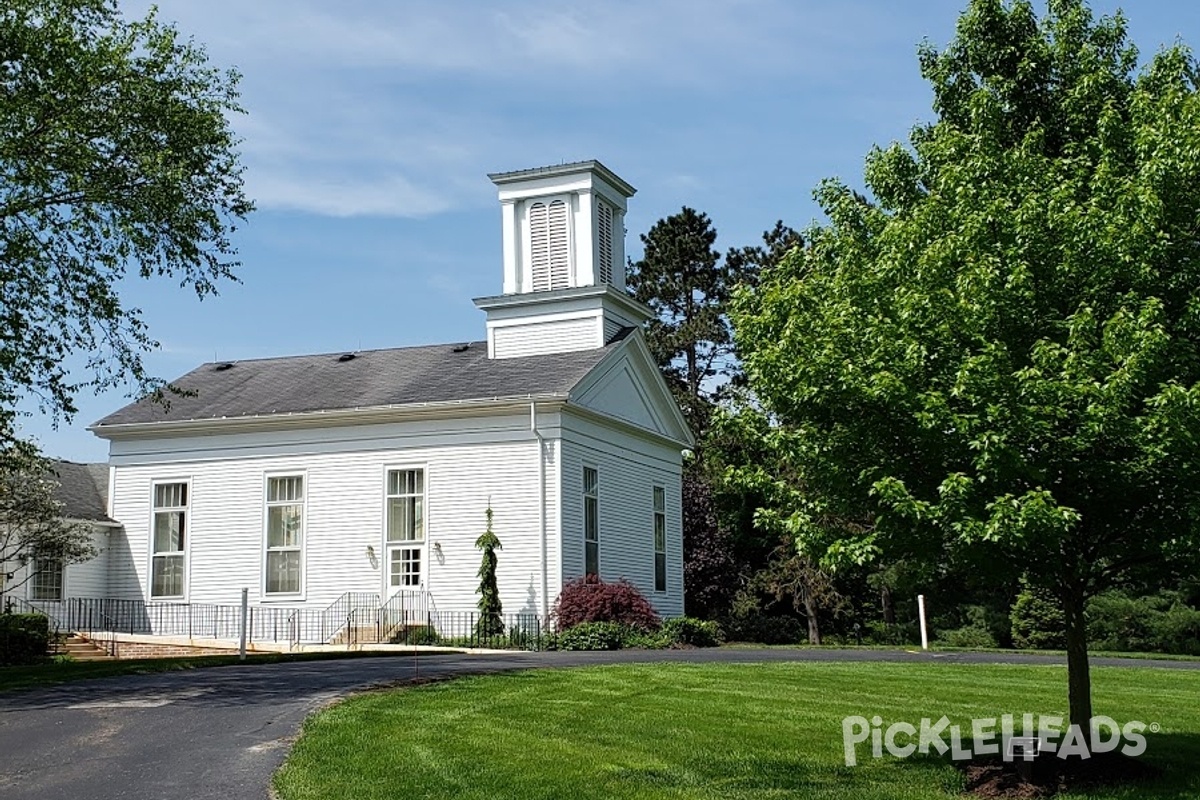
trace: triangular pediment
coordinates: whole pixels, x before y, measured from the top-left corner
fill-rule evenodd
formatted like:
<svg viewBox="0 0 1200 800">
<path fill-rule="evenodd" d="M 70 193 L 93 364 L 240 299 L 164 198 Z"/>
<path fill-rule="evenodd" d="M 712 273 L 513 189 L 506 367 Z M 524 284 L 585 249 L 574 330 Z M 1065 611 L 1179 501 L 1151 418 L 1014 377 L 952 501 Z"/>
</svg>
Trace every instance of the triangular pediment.
<svg viewBox="0 0 1200 800">
<path fill-rule="evenodd" d="M 683 447 L 693 447 L 694 441 L 683 417 L 663 377 L 653 361 L 640 331 L 636 329 L 611 355 L 591 370 L 571 392 L 570 403 L 607 417 L 615 418 L 678 443 Z"/>
</svg>

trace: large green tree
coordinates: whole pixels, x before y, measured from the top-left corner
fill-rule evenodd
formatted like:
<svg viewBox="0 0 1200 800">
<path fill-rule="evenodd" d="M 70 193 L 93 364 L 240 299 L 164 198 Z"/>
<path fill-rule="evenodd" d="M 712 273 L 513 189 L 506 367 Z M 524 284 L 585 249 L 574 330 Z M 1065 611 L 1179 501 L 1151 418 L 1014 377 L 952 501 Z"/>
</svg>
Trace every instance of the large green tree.
<svg viewBox="0 0 1200 800">
<path fill-rule="evenodd" d="M 647 342 L 690 425 L 697 434 L 706 426 L 711 404 L 712 381 L 724 372 L 731 351 L 732 339 L 725 309 L 733 284 L 715 246 L 717 232 L 708 215 L 684 206 L 679 213 L 659 220 L 641 238 L 644 250 L 642 260 L 629 263 L 627 285 L 633 297 L 649 306 L 654 313 L 647 330 Z"/>
<path fill-rule="evenodd" d="M 1092 711 L 1084 609 L 1090 595 L 1151 569 L 1160 575 L 1193 565 L 1200 536 L 1200 125 L 1196 62 L 1179 44 L 1157 53 L 1140 68 L 1121 15 L 1097 19 L 1081 0 L 1052 0 L 1041 19 L 1027 1 L 973 0 L 959 20 L 955 39 L 944 50 L 922 47 L 919 67 L 933 89 L 936 120 L 913 131 L 909 145 L 874 150 L 866 160 L 870 204 L 838 182 L 825 182 L 815 193 L 829 220 L 808 232 L 808 247 L 764 274 L 760 286 L 736 297 L 732 317 L 750 385 L 775 424 L 770 435 L 785 464 L 795 505 L 775 513 L 805 549 L 832 563 L 918 557 L 972 562 L 981 570 L 1002 565 L 1055 594 L 1064 611 L 1068 647 L 1070 720 L 1087 734 Z M 848 527 L 825 523 L 867 509 L 866 524 Z"/>
<path fill-rule="evenodd" d="M 156 346 L 138 310 L 124 302 L 118 292 L 127 276 L 169 278 L 205 297 L 232 276 L 236 264 L 229 234 L 253 207 L 243 192 L 242 169 L 229 119 L 239 113 L 236 73 L 211 67 L 203 49 L 154 17 L 131 21 L 122 17 L 115 0 L 7 0 L 0 10 L 0 415 L 1 447 L 11 443 L 14 408 L 23 399 L 35 398 L 48 414 L 71 417 L 77 393 L 132 382 L 140 391 L 161 388 L 143 367 L 142 354 Z"/>
<path fill-rule="evenodd" d="M 763 244 L 730 249 L 724 258 L 715 247 L 717 231 L 708 215 L 685 206 L 676 214 L 660 219 L 642 236 L 643 258 L 628 265 L 627 284 L 631 294 L 655 312 L 647 328 L 647 342 L 695 434 L 702 437 L 707 429 L 716 400 L 729 379 L 739 380 L 741 372 L 733 351 L 733 341 L 727 313 L 733 291 L 740 285 L 754 286 L 763 267 L 776 262 L 791 249 L 802 243 L 800 235 L 780 221 L 762 236 Z"/>
</svg>

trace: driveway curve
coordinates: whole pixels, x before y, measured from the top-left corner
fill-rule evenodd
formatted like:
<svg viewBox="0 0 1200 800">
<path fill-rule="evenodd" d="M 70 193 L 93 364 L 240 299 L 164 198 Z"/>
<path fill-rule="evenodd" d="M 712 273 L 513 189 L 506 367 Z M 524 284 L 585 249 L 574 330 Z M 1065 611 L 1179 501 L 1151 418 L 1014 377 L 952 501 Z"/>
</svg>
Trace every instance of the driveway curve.
<svg viewBox="0 0 1200 800">
<path fill-rule="evenodd" d="M 349 692 L 377 685 L 517 669 L 645 662 L 739 663 L 764 661 L 1063 664 L 1062 657 L 980 653 L 932 653 L 872 650 L 723 648 L 707 650 L 582 653 L 523 653 L 496 655 L 387 656 L 321 661 L 243 665 L 85 681 L 0 695 L 0 796 L 12 800 L 56 798 L 163 800 L 222 800 L 267 797 L 272 774 L 280 766 L 303 719 L 319 707 Z M 1198 670 L 1200 662 L 1094 658 L 1093 665 Z"/>
</svg>

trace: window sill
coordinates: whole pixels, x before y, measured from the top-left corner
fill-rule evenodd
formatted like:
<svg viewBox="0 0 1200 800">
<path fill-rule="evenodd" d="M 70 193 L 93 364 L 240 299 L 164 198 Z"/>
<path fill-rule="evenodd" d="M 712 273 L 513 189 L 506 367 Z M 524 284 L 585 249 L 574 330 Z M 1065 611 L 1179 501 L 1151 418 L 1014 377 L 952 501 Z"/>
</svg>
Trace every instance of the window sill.
<svg viewBox="0 0 1200 800">
<path fill-rule="evenodd" d="M 264 593 L 260 598 L 259 602 L 265 604 L 295 602 L 306 602 L 306 594 L 284 594 L 280 593 L 268 594 Z"/>
</svg>

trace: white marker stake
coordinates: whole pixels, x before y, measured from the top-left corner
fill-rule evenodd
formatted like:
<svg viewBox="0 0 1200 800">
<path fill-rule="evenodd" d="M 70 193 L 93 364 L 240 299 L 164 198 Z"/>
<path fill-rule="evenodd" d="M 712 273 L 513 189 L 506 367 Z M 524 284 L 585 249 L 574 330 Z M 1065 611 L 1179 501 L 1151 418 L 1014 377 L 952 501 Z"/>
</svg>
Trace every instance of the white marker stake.
<svg viewBox="0 0 1200 800">
<path fill-rule="evenodd" d="M 919 618 L 922 650 L 928 650 L 928 638 L 926 622 L 926 613 L 924 595 L 918 595 Z"/>
</svg>

